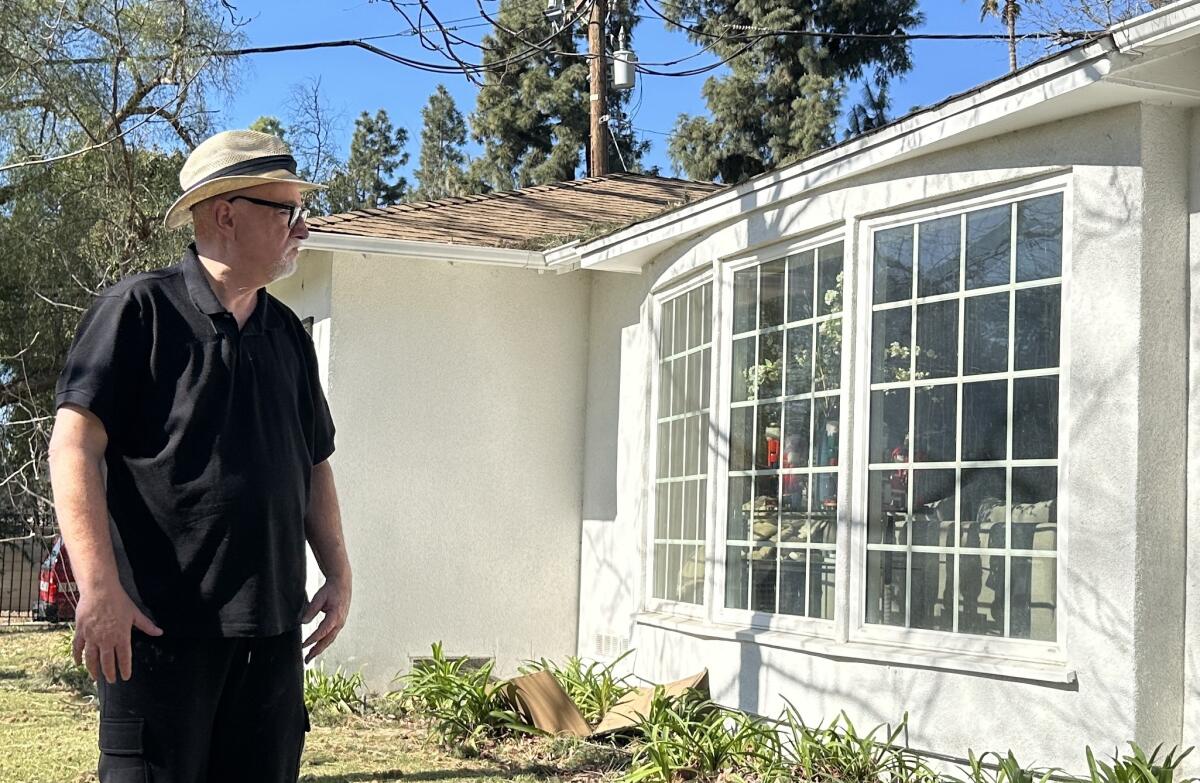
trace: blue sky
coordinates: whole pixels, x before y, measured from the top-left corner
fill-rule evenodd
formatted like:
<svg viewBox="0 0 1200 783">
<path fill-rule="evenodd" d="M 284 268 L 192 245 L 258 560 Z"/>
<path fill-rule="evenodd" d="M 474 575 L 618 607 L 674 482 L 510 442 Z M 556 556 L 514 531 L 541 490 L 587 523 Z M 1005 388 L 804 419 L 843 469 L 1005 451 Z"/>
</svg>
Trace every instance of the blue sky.
<svg viewBox="0 0 1200 783">
<path fill-rule="evenodd" d="M 362 110 L 386 109 L 394 124 L 409 128 L 413 165 L 419 149 L 420 109 L 439 82 L 447 86 L 466 115 L 474 108 L 475 87 L 463 77 L 432 74 L 395 64 L 364 51 L 351 49 L 322 50 L 256 55 L 243 59 L 238 89 L 229 99 L 220 122 L 224 127 L 244 127 L 262 114 L 286 117 L 288 97 L 294 85 L 319 76 L 325 100 L 340 118 L 339 146 L 344 156 L 356 117 Z M 240 14 L 251 19 L 243 29 L 251 47 L 381 35 L 407 30 L 403 19 L 385 2 L 358 0 L 311 0 L 301 3 L 278 0 L 239 0 L 236 5 Z M 892 115 L 903 114 L 915 105 L 927 105 L 1006 73 L 1007 51 L 1004 42 L 917 41 L 913 43 L 914 70 L 892 86 Z M 648 163 L 660 165 L 664 174 L 673 173 L 666 151 L 666 135 L 681 112 L 700 113 L 706 111 L 700 91 L 706 77 L 672 78 L 639 75 L 640 105 L 632 124 L 653 144 Z M 922 31 L 972 33 L 1002 31 L 998 20 L 979 21 L 979 0 L 924 0 L 919 4 L 926 18 Z M 696 48 L 679 32 L 669 31 L 655 19 L 644 19 L 638 28 L 635 49 L 642 62 L 665 61 L 690 53 Z M 437 0 L 436 7 L 442 20 L 462 20 L 460 34 L 476 40 L 487 31 L 474 0 Z M 391 51 L 417 59 L 437 60 L 440 55 L 423 50 L 414 35 L 374 42 Z M 708 61 L 703 55 L 688 65 Z"/>
</svg>

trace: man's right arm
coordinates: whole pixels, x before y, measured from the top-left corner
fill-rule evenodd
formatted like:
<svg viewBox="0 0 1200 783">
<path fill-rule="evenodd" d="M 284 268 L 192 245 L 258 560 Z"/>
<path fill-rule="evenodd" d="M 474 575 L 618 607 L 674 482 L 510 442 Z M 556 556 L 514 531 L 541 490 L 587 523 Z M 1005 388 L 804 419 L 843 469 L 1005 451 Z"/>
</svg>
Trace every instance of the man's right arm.
<svg viewBox="0 0 1200 783">
<path fill-rule="evenodd" d="M 49 447 L 49 462 L 56 514 L 80 592 L 73 652 L 77 663 L 84 662 L 93 679 L 98 680 L 101 672 L 109 683 L 115 682 L 118 671 L 122 679 L 128 680 L 132 673 L 130 630 L 134 626 L 151 636 L 163 633 L 136 607 L 120 585 L 109 528 L 107 504 L 101 466 L 108 440 L 104 426 L 96 415 L 80 406 L 67 404 L 59 407 Z"/>
</svg>

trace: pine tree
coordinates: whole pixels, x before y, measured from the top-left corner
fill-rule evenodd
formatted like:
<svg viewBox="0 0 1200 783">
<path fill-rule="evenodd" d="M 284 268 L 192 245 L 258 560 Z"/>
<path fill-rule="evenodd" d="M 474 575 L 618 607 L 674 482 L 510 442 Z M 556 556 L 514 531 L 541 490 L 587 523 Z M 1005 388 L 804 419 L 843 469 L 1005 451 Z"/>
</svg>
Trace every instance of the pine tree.
<svg viewBox="0 0 1200 783">
<path fill-rule="evenodd" d="M 286 129 L 281 120 L 274 116 L 265 115 L 258 118 L 250 124 L 248 129 L 276 136 L 281 139 L 286 140 Z"/>
<path fill-rule="evenodd" d="M 760 35 L 767 30 L 822 31 L 883 35 L 901 33 L 921 22 L 916 0 L 846 0 L 813 4 L 810 0 L 680 0 L 672 6 L 675 17 L 699 20 L 687 35 L 698 44 L 711 46 L 721 58 L 731 58 L 729 75 L 709 78 L 702 89 L 712 118 L 680 115 L 668 149 L 672 160 L 688 177 L 738 182 L 793 159 L 816 152 L 834 142 L 834 131 L 847 82 L 860 78 L 870 65 L 884 79 L 906 72 L 912 66 L 908 42 L 893 38 L 826 38 L 791 35 Z"/>
<path fill-rule="evenodd" d="M 890 106 L 889 86 L 886 78 L 877 77 L 874 90 L 869 83 L 864 85 L 863 90 L 864 94 L 862 102 L 852 107 L 848 115 L 848 121 L 847 138 L 862 134 L 887 124 L 890 120 L 888 116 L 888 110 Z"/>
<path fill-rule="evenodd" d="M 418 186 L 412 194 L 413 200 L 432 200 L 467 194 L 471 189 L 464 168 L 468 158 L 462 148 L 466 141 L 466 123 L 453 98 L 445 87 L 439 84 L 422 111 L 423 124 L 418 169 L 413 173 Z"/>
<path fill-rule="evenodd" d="M 356 120 L 347 163 L 330 178 L 326 195 L 331 212 L 342 212 L 395 204 L 403 199 L 408 188 L 405 177 L 398 177 L 393 181 L 389 181 L 397 168 L 407 164 L 410 155 L 404 150 L 409 136 L 404 128 L 394 128 L 385 110 L 381 109 L 373 116 L 364 110 Z"/>
<path fill-rule="evenodd" d="M 542 15 L 546 4 L 541 0 L 502 0 L 497 19 L 500 24 L 484 40 L 484 64 L 493 65 L 512 60 L 501 71 L 486 73 L 471 120 L 472 136 L 483 145 L 483 154 L 471 165 L 471 175 L 489 187 L 502 190 L 574 179 L 582 171 L 589 137 L 589 105 L 588 60 L 579 54 L 586 49 L 586 18 L 576 20 L 570 29 L 550 38 L 556 28 Z M 620 157 L 609 138 L 609 171 L 619 171 L 621 156 L 630 170 L 638 170 L 648 145 L 637 141 L 628 130 L 615 131 Z M 638 18 L 633 14 L 637 0 L 616 0 L 610 3 L 607 33 L 615 35 L 622 26 L 631 34 Z M 630 96 L 609 90 L 608 113 L 617 118 Z M 545 41 L 552 52 L 532 50 L 530 45 Z M 522 31 L 518 38 L 506 31 Z"/>
</svg>

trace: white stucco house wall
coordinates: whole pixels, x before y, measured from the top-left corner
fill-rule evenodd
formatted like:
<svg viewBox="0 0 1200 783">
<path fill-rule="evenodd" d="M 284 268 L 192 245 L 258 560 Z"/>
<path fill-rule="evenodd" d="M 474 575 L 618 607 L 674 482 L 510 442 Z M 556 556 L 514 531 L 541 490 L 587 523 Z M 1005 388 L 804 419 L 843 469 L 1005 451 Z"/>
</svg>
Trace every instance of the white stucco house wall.
<svg viewBox="0 0 1200 783">
<path fill-rule="evenodd" d="M 402 209 L 318 220 L 297 274 L 274 291 L 312 323 L 339 431 L 335 462 L 357 587 L 351 622 L 329 655 L 381 683 L 440 638 L 454 654 L 496 655 L 507 670 L 529 655 L 612 658 L 628 649 L 637 676 L 663 682 L 708 667 L 716 700 L 762 714 L 776 714 L 787 699 L 814 723 L 844 711 L 860 726 L 909 718 L 909 744 L 939 757 L 1012 747 L 1023 762 L 1083 770 L 1083 746 L 1195 744 L 1200 737 L 1200 304 L 1200 0 L 1180 0 L 1016 73 L 734 188 L 689 192 L 682 207 L 646 209 L 634 224 L 514 251 L 485 238 L 512 229 L 502 215 L 471 223 L 469 203 L 423 239 L 416 214 Z M 552 206 L 595 226 L 586 188 L 610 188 L 604 179 L 572 184 L 583 203 Z M 437 232 L 472 224 L 484 236 L 440 243 Z"/>
</svg>

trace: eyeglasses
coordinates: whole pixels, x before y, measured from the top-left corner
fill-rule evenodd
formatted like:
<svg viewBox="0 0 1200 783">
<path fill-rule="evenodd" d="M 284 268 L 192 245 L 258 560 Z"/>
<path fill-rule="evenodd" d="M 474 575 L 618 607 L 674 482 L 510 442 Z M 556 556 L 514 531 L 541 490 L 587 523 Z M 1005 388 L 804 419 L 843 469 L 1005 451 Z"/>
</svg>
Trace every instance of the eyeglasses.
<svg viewBox="0 0 1200 783">
<path fill-rule="evenodd" d="M 310 211 L 301 205 L 269 201 L 241 195 L 237 195 L 226 200 L 230 202 L 241 199 L 257 205 L 269 207 L 289 212 L 288 226 L 289 230 L 293 228 L 299 220 L 308 218 Z"/>
</svg>

